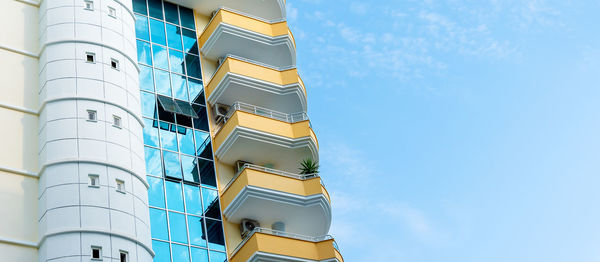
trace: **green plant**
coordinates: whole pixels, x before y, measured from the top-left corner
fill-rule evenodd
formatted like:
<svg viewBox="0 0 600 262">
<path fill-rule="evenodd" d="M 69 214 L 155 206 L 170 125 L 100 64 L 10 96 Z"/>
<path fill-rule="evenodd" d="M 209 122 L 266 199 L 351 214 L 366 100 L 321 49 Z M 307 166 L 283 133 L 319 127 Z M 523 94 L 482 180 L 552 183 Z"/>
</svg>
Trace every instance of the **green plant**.
<svg viewBox="0 0 600 262">
<path fill-rule="evenodd" d="M 311 158 L 306 158 L 300 163 L 301 167 L 299 168 L 301 174 L 314 174 L 318 173 L 319 165 Z"/>
</svg>

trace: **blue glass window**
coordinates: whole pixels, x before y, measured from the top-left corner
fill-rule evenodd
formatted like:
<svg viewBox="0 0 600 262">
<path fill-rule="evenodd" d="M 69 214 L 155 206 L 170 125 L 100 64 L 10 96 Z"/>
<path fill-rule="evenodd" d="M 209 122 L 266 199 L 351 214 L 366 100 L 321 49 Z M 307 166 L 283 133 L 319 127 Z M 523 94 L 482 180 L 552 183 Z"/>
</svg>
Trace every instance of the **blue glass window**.
<svg viewBox="0 0 600 262">
<path fill-rule="evenodd" d="M 154 44 L 152 45 L 154 60 L 154 66 L 161 69 L 168 70 L 169 70 L 169 64 L 167 51 L 164 47 Z"/>
<path fill-rule="evenodd" d="M 179 24 L 179 20 L 177 8 L 177 5 L 167 2 L 162 2 L 164 3 L 165 19 L 167 21 L 174 24 Z"/>
<path fill-rule="evenodd" d="M 202 213 L 201 196 L 199 187 L 194 185 L 190 185 L 186 184 L 184 187 L 185 193 L 186 211 L 188 214 L 192 214 L 201 215 Z"/>
<path fill-rule="evenodd" d="M 190 243 L 197 246 L 206 247 L 206 236 L 204 228 L 204 223 L 203 218 L 195 216 L 188 216 L 188 224 L 190 235 Z"/>
<path fill-rule="evenodd" d="M 151 41 L 154 43 L 160 44 L 166 46 L 166 38 L 164 24 L 163 22 L 154 19 L 150 19 L 150 23 Z"/>
<path fill-rule="evenodd" d="M 169 243 L 153 240 L 152 243 L 152 248 L 155 253 L 154 262 L 171 262 Z M 165 227 L 166 229 L 166 224 Z"/>
<path fill-rule="evenodd" d="M 181 159 L 183 171 L 183 179 L 186 181 L 190 182 L 199 183 L 200 179 L 198 174 L 197 163 L 197 159 L 194 157 L 187 156 L 183 155 L 181 155 Z"/>
<path fill-rule="evenodd" d="M 175 153 L 167 151 L 163 151 L 163 156 L 165 168 L 165 175 L 169 177 L 177 178 L 181 179 L 182 177 L 182 173 L 180 165 L 179 156 L 177 153 Z"/>
<path fill-rule="evenodd" d="M 178 151 L 176 133 L 169 130 L 165 130 L 162 128 L 162 124 L 164 124 L 165 123 L 161 121 L 161 126 L 160 132 L 162 148 L 174 151 Z"/>
<path fill-rule="evenodd" d="M 202 78 L 201 74 L 199 57 L 195 55 L 187 54 L 186 53 L 185 58 L 186 68 L 188 76 L 190 76 L 198 79 Z"/>
<path fill-rule="evenodd" d="M 181 152 L 186 154 L 193 155 L 194 155 L 194 141 L 193 139 L 194 133 L 191 129 L 179 126 L 178 129 L 178 136 L 180 148 Z"/>
<path fill-rule="evenodd" d="M 215 250 L 225 251 L 225 243 L 224 241 L 222 225 L 220 221 L 218 221 L 210 219 L 206 219 L 207 234 L 208 236 L 209 248 Z"/>
<path fill-rule="evenodd" d="M 189 101 L 188 98 L 186 81 L 186 77 L 180 75 L 174 74 L 172 74 L 171 77 L 173 90 L 173 94 L 174 98 L 185 101 Z"/>
<path fill-rule="evenodd" d="M 145 64 L 152 65 L 152 60 L 150 44 L 139 40 L 137 40 L 137 50 L 138 62 L 141 63 Z"/>
<path fill-rule="evenodd" d="M 163 185 L 163 181 L 162 179 L 149 176 L 147 176 L 147 180 L 149 184 L 148 197 L 149 205 L 152 206 L 158 207 L 165 208 L 165 201 Z"/>
<path fill-rule="evenodd" d="M 172 25 L 170 24 L 166 24 L 167 37 L 168 41 L 168 45 L 169 47 L 174 49 L 181 50 L 183 49 L 182 45 L 181 32 L 181 28 L 178 26 Z"/>
<path fill-rule="evenodd" d="M 154 70 L 155 74 L 156 83 L 156 87 L 157 93 L 170 97 L 171 95 L 170 77 L 169 73 L 161 70 Z"/>
<path fill-rule="evenodd" d="M 188 28 L 193 29 L 195 29 L 194 16 L 193 10 L 180 6 L 181 25 Z"/>
<path fill-rule="evenodd" d="M 154 94 L 149 93 L 145 92 L 141 92 L 142 111 L 142 115 L 145 117 L 153 118 L 157 118 L 156 103 L 156 98 Z"/>
<path fill-rule="evenodd" d="M 185 215 L 173 212 L 169 212 L 169 223 L 170 227 L 171 241 L 182 243 L 188 243 L 187 238 L 186 222 Z"/>
<path fill-rule="evenodd" d="M 184 49 L 185 52 L 192 53 L 198 55 L 198 46 L 197 39 L 195 31 L 184 29 L 183 30 L 182 35 L 183 39 L 183 43 Z"/>
<path fill-rule="evenodd" d="M 141 90 L 146 90 L 152 92 L 154 91 L 153 70 L 152 68 L 147 66 L 141 65 L 139 65 L 140 69 L 139 79 L 140 85 Z"/>
<path fill-rule="evenodd" d="M 209 132 L 209 127 L 208 123 L 207 114 L 205 106 L 198 105 L 194 105 L 192 106 L 198 117 L 199 118 L 194 118 L 194 128 Z"/>
<path fill-rule="evenodd" d="M 196 79 L 188 78 L 190 96 L 190 100 L 194 103 L 204 105 L 205 103 L 204 93 L 204 89 L 202 81 Z"/>
<path fill-rule="evenodd" d="M 148 0 L 148 4 L 149 12 L 150 16 L 161 20 L 163 19 L 162 2 L 161 0 Z"/>
<path fill-rule="evenodd" d="M 144 147 L 145 151 L 146 172 L 150 175 L 162 177 L 162 164 L 160 150 L 148 147 Z"/>
<path fill-rule="evenodd" d="M 194 135 L 195 133 L 196 145 L 196 155 L 204 158 L 211 159 L 212 157 L 211 141 L 208 133 L 203 132 L 195 130 Z"/>
<path fill-rule="evenodd" d="M 135 26 L 136 32 L 136 37 L 143 40 L 150 41 L 149 33 L 148 28 L 148 18 L 144 16 L 138 15 L 136 13 L 135 18 L 136 16 L 136 22 Z"/>
<path fill-rule="evenodd" d="M 219 205 L 218 194 L 216 190 L 209 189 L 205 188 L 202 188 L 203 205 L 204 209 L 204 215 L 207 217 L 213 218 L 220 219 L 220 209 Z"/>
<path fill-rule="evenodd" d="M 172 244 L 173 261 L 180 262 L 186 262 L 190 261 L 189 252 L 188 247 L 186 246 L 176 244 Z"/>
<path fill-rule="evenodd" d="M 227 257 L 225 253 L 213 251 L 210 251 L 210 260 L 214 262 L 222 262 L 227 260 Z"/>
<path fill-rule="evenodd" d="M 169 50 L 169 55 L 171 70 L 173 72 L 181 74 L 185 74 L 185 67 L 183 59 L 183 53 L 178 51 L 173 50 Z"/>
<path fill-rule="evenodd" d="M 204 249 L 198 248 L 191 248 L 192 260 L 192 262 L 204 262 L 208 261 L 208 251 Z M 217 261 L 220 262 L 222 261 Z"/>
<path fill-rule="evenodd" d="M 180 183 L 167 180 L 165 183 L 167 199 L 167 206 L 169 210 L 173 210 L 177 211 L 184 212 L 184 204 L 182 194 L 182 188 Z"/>
<path fill-rule="evenodd" d="M 164 240 L 169 240 L 168 236 L 167 219 L 166 212 L 163 210 L 156 209 L 154 208 L 150 208 L 150 212 L 151 232 L 152 238 L 154 238 Z"/>
<path fill-rule="evenodd" d="M 206 160 L 199 158 L 198 161 L 198 166 L 200 173 L 201 179 L 201 183 L 205 186 L 216 188 L 216 182 L 214 170 L 214 165 L 212 161 Z"/>
<path fill-rule="evenodd" d="M 133 0 L 133 11 L 136 13 L 147 15 L 147 11 L 146 2 L 145 0 Z M 137 31 L 137 26 L 136 29 Z"/>
<path fill-rule="evenodd" d="M 154 127 L 153 124 L 154 120 L 145 118 L 143 119 L 145 127 L 143 129 L 144 144 L 156 147 L 159 147 L 158 128 Z"/>
</svg>

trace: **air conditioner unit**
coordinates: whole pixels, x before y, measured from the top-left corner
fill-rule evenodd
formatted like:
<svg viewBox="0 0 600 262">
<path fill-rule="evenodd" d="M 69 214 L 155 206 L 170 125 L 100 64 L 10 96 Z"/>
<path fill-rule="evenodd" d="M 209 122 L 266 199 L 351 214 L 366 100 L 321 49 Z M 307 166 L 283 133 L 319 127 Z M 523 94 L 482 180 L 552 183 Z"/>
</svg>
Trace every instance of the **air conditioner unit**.
<svg viewBox="0 0 600 262">
<path fill-rule="evenodd" d="M 234 168 L 235 174 L 236 174 L 242 170 L 245 164 L 252 164 L 251 162 L 240 160 L 236 161 L 235 164 Z"/>
<path fill-rule="evenodd" d="M 248 219 L 243 219 L 242 218 L 240 227 L 241 235 L 242 239 L 243 239 L 247 236 L 256 228 L 260 227 L 260 225 L 257 221 Z"/>
<path fill-rule="evenodd" d="M 226 122 L 226 117 L 229 111 L 230 108 L 231 107 L 226 105 L 217 103 L 213 107 L 213 116 L 214 114 L 216 124 L 219 125 L 222 123 Z"/>
</svg>

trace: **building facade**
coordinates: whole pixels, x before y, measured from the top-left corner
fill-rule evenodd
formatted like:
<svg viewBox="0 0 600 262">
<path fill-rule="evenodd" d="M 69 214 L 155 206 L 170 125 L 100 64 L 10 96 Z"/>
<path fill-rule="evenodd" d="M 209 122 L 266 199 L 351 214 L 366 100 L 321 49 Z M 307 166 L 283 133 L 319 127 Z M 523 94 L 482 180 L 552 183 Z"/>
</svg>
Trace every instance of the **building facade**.
<svg viewBox="0 0 600 262">
<path fill-rule="evenodd" d="M 308 167 L 301 168 L 302 161 L 318 162 L 318 142 L 307 115 L 306 90 L 296 68 L 295 42 L 285 19 L 285 0 L 173 0 L 6 0 L 0 10 L 1 32 L 0 59 L 3 94 L 0 98 L 0 118 L 11 124 L 0 135 L 0 200 L 6 204 L 0 210 L 0 253 L 5 261 L 343 261 L 334 241 L 328 234 L 331 221 L 330 198 L 318 174 Z"/>
</svg>

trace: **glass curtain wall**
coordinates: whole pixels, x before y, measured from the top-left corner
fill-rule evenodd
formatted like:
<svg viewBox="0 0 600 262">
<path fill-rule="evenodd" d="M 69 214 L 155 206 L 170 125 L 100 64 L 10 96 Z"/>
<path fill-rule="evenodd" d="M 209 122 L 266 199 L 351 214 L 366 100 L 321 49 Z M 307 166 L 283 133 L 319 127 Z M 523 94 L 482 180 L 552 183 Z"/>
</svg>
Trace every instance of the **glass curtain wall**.
<svg viewBox="0 0 600 262">
<path fill-rule="evenodd" d="M 227 261 L 211 145 L 200 65 L 196 29 L 193 10 L 159 0 L 133 0 L 133 7 L 136 19 L 136 35 L 142 108 L 145 127 L 144 131 L 145 157 L 147 173 L 147 180 L 150 186 L 149 196 L 152 242 L 153 249 L 156 254 L 154 261 L 167 262 L 203 261 L 220 262 Z"/>
</svg>

